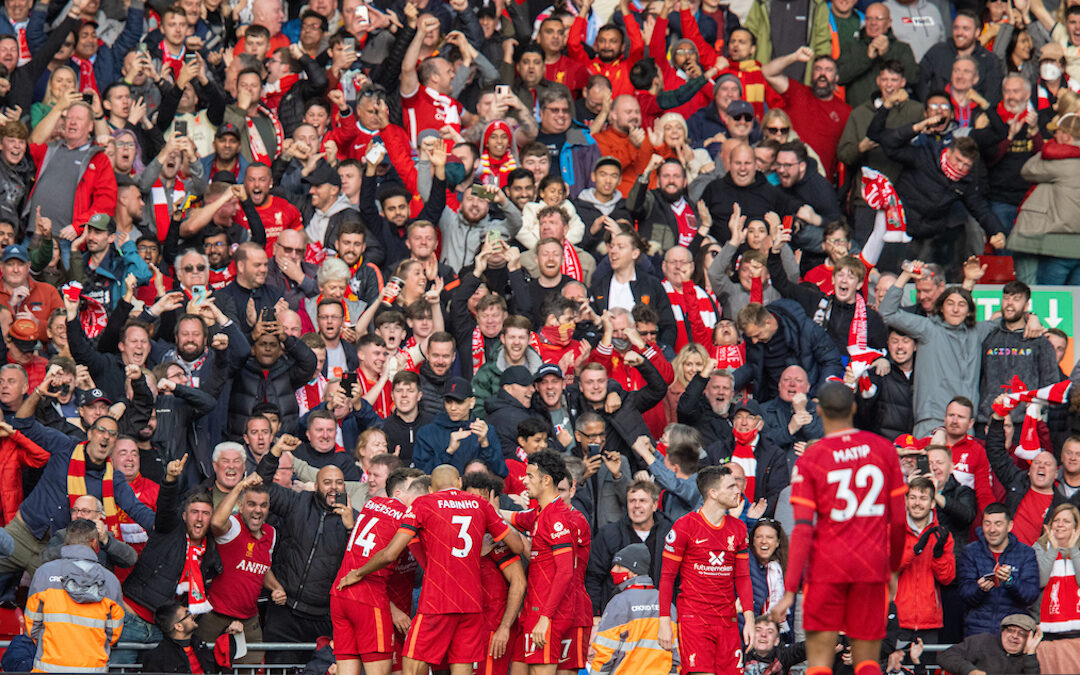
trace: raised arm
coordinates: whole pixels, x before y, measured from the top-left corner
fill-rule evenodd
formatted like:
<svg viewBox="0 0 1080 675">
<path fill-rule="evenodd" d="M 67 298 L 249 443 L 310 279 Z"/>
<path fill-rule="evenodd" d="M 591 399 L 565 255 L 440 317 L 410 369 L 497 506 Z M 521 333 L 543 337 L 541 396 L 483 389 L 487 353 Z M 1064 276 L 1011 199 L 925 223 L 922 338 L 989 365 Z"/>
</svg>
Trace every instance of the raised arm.
<svg viewBox="0 0 1080 675">
<path fill-rule="evenodd" d="M 224 536 L 230 529 L 230 518 L 239 500 L 241 493 L 249 487 L 263 483 L 258 473 L 253 473 L 242 480 L 228 492 L 215 508 L 213 512 L 210 525 L 212 533 L 216 537 Z"/>
<path fill-rule="evenodd" d="M 410 97 L 417 93 L 420 85 L 417 73 L 420 52 L 425 36 L 438 31 L 441 25 L 437 17 L 431 16 L 425 16 L 420 23 L 419 29 L 410 43 L 404 57 L 401 69 L 400 90 L 403 98 Z"/>
<path fill-rule="evenodd" d="M 813 58 L 815 52 L 809 47 L 803 46 L 788 55 L 777 57 L 762 66 L 761 72 L 770 86 L 781 95 L 787 92 L 790 82 L 788 76 L 784 75 L 783 71 L 796 62 L 807 63 Z"/>
</svg>

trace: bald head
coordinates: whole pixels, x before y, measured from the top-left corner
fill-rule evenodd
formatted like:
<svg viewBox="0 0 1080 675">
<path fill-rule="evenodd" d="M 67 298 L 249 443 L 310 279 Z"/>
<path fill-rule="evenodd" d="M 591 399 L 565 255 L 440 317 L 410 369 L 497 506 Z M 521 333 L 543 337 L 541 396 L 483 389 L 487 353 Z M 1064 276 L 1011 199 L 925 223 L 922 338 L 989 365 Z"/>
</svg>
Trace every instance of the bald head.
<svg viewBox="0 0 1080 675">
<path fill-rule="evenodd" d="M 618 131 L 622 133 L 628 133 L 632 130 L 641 127 L 641 114 L 640 105 L 635 97 L 630 95 L 619 95 L 614 101 L 609 119 L 613 127 Z"/>
<path fill-rule="evenodd" d="M 436 467 L 431 474 L 431 480 L 432 490 L 436 491 L 448 488 L 457 488 L 461 486 L 461 477 L 459 472 L 455 466 L 445 464 Z"/>
<path fill-rule="evenodd" d="M 325 466 L 318 471 L 316 478 L 316 489 L 318 494 L 329 504 L 341 502 L 345 503 L 345 484 L 343 472 L 337 466 Z"/>
<path fill-rule="evenodd" d="M 865 28 L 868 36 L 872 39 L 887 33 L 891 25 L 890 12 L 887 6 L 882 3 L 874 3 L 867 7 L 865 15 Z"/>
<path fill-rule="evenodd" d="M 806 371 L 801 367 L 793 364 L 782 371 L 778 387 L 779 396 L 783 400 L 789 402 L 798 394 L 807 394 L 809 391 L 809 381 Z"/>
</svg>

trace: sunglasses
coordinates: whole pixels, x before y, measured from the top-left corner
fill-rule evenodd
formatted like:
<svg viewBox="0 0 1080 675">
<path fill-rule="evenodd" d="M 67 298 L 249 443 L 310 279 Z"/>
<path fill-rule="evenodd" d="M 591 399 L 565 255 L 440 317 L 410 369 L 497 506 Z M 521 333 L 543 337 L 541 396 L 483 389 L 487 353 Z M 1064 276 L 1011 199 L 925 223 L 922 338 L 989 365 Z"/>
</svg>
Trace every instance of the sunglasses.
<svg viewBox="0 0 1080 675">
<path fill-rule="evenodd" d="M 766 127 L 766 131 L 770 133 L 779 134 L 786 134 L 790 132 L 790 127 Z"/>
<path fill-rule="evenodd" d="M 738 115 L 733 116 L 733 120 L 741 122 L 752 122 L 754 118 L 752 114 L 743 113 Z"/>
<path fill-rule="evenodd" d="M 203 264 L 198 264 L 194 265 L 186 265 L 182 267 L 183 271 L 186 273 L 199 272 L 203 272 L 207 270 L 207 266 Z"/>
<path fill-rule="evenodd" d="M 92 429 L 97 432 L 105 434 L 110 437 L 114 437 L 114 438 L 118 436 L 118 430 L 109 429 L 99 426 L 94 426 Z"/>
</svg>

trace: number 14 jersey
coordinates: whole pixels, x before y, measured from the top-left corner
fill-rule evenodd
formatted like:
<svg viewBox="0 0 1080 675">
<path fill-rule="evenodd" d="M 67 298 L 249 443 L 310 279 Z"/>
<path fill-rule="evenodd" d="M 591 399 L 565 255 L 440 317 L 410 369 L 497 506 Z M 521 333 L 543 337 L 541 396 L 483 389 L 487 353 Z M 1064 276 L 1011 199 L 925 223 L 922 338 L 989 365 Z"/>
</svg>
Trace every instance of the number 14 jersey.
<svg viewBox="0 0 1080 675">
<path fill-rule="evenodd" d="M 852 429 L 828 435 L 810 446 L 797 461 L 792 476 L 791 502 L 797 526 L 816 515 L 806 577 L 811 583 L 886 582 L 889 578 L 890 554 L 897 556 L 902 551 L 906 515 L 904 501 L 906 489 L 895 448 L 888 440 L 869 432 Z M 805 561 L 806 552 L 793 534 L 791 559 L 789 563 L 788 590 L 795 590 L 802 569 L 793 569 L 792 564 L 799 565 Z M 898 537 L 901 551 L 891 551 Z"/>
<path fill-rule="evenodd" d="M 359 582 L 337 591 L 337 585 L 341 578 L 349 572 L 366 564 L 374 554 L 387 546 L 398 530 L 405 515 L 406 507 L 400 500 L 384 497 L 372 497 L 367 501 L 357 517 L 349 537 L 339 572 L 332 586 L 331 595 L 343 599 L 359 602 L 370 606 L 388 608 L 387 582 L 396 568 L 393 564 L 367 576 Z"/>
</svg>

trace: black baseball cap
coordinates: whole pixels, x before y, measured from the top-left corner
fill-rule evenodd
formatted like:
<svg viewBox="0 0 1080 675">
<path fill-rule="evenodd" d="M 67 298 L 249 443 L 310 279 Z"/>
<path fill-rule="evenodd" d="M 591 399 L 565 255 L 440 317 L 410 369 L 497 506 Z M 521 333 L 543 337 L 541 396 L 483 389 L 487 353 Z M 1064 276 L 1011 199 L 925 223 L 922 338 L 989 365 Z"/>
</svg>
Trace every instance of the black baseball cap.
<svg viewBox="0 0 1080 675">
<path fill-rule="evenodd" d="M 455 377 L 448 381 L 444 391 L 444 397 L 456 401 L 464 401 L 474 396 L 472 387 L 468 381 L 460 377 Z"/>
</svg>

